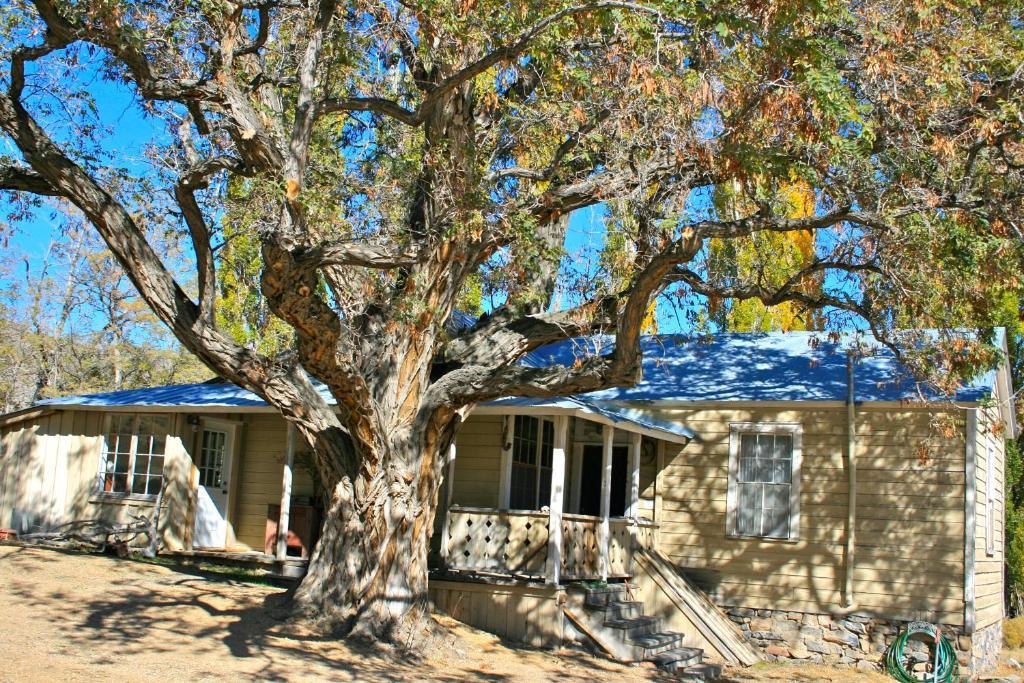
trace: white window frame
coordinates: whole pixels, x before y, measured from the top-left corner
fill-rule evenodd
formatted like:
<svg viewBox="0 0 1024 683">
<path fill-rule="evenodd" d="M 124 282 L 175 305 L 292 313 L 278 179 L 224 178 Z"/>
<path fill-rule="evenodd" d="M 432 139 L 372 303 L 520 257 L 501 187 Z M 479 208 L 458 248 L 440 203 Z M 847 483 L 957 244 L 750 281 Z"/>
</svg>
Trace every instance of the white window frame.
<svg viewBox="0 0 1024 683">
<path fill-rule="evenodd" d="M 802 463 L 802 425 L 798 423 L 784 422 L 730 423 L 726 535 L 733 538 L 754 539 L 761 541 L 794 542 L 800 539 L 800 487 Z M 737 510 L 739 494 L 738 488 L 739 461 L 741 434 L 774 434 L 791 436 L 793 445 L 792 456 L 792 468 L 790 488 L 790 509 L 789 534 L 786 538 L 756 535 L 740 534 L 737 530 L 738 519 Z"/>
<path fill-rule="evenodd" d="M 143 417 L 163 417 L 167 419 L 166 431 L 164 435 L 164 448 L 161 456 L 162 462 L 160 478 L 162 491 L 166 483 L 163 467 L 167 464 L 168 444 L 173 428 L 173 420 L 171 416 L 167 415 L 144 413 L 108 413 L 104 418 L 104 430 L 100 444 L 100 448 L 95 495 L 104 498 L 148 500 L 155 500 L 159 494 L 142 494 L 133 492 L 136 460 L 138 453 L 138 445 L 139 425 Z M 128 469 L 126 475 L 126 492 L 104 490 L 104 483 L 107 473 L 107 460 L 110 453 L 108 439 L 112 426 L 112 422 L 115 417 L 130 417 L 132 422 Z"/>
<path fill-rule="evenodd" d="M 538 505 L 541 479 L 541 474 L 544 469 L 548 470 L 550 476 L 552 469 L 542 467 L 543 431 L 545 421 L 551 424 L 552 430 L 556 430 L 557 426 L 554 418 L 549 416 L 520 414 L 518 415 L 509 415 L 504 440 L 502 458 L 502 468 L 500 486 L 500 509 L 511 510 L 511 475 L 514 464 L 515 425 L 516 417 L 531 418 L 538 420 L 537 440 L 535 457 L 538 474 L 535 481 L 534 494 L 535 507 L 523 511 L 536 511 L 540 509 Z"/>
</svg>

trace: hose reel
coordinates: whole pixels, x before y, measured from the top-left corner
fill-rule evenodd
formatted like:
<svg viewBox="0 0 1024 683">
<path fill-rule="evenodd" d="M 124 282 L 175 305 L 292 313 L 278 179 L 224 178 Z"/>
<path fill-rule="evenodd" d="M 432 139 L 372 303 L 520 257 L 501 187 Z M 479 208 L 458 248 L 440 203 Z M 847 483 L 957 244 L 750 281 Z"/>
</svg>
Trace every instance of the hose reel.
<svg viewBox="0 0 1024 683">
<path fill-rule="evenodd" d="M 933 681 L 937 683 L 946 683 L 958 680 L 959 666 L 953 645 L 941 632 L 940 628 L 929 623 L 917 621 L 909 623 L 904 630 L 890 645 L 886 652 L 885 661 L 886 671 L 894 678 L 902 683 L 918 683 L 922 681 Z M 927 643 L 929 650 L 930 671 L 916 673 L 907 668 L 910 659 L 905 652 L 906 645 L 912 636 L 926 636 L 915 640 Z"/>
</svg>

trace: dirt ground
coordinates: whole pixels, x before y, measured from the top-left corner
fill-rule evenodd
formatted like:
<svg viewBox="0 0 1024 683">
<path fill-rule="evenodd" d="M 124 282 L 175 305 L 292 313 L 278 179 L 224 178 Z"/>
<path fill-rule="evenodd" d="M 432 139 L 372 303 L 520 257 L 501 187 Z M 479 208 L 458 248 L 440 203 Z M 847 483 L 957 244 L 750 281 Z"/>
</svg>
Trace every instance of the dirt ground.
<svg viewBox="0 0 1024 683">
<path fill-rule="evenodd" d="M 451 634 L 448 644 L 414 656 L 400 656 L 393 650 L 326 639 L 274 617 L 282 589 L 200 575 L 162 566 L 107 557 L 0 545 L 0 681 L 157 680 L 403 680 L 516 682 L 561 681 L 663 681 L 674 680 L 646 666 L 626 666 L 570 650 L 555 652 L 506 646 L 494 637 L 440 616 Z M 858 683 L 890 680 L 880 675 L 826 668 L 772 665 L 727 671 L 728 681 L 838 681 Z"/>
</svg>

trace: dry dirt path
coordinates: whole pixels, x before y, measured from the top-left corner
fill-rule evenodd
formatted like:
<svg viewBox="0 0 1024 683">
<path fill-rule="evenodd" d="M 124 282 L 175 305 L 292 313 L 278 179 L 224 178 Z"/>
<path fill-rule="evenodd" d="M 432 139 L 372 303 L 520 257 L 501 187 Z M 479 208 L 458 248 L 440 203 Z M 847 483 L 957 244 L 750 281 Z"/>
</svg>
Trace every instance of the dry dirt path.
<svg viewBox="0 0 1024 683">
<path fill-rule="evenodd" d="M 518 682 L 563 681 L 670 681 L 649 668 L 625 666 L 572 651 L 551 652 L 505 646 L 494 637 L 449 620 L 442 622 L 451 629 L 450 644 L 434 644 L 418 657 L 398 657 L 394 651 L 326 639 L 273 618 L 273 606 L 283 593 L 280 589 L 196 575 L 161 566 L 106 557 L 0 545 L 0 681 L 77 681 L 328 680 L 351 681 L 402 680 Z M 884 679 L 822 668 L 763 667 L 731 674 L 731 680 L 864 681 Z"/>
</svg>

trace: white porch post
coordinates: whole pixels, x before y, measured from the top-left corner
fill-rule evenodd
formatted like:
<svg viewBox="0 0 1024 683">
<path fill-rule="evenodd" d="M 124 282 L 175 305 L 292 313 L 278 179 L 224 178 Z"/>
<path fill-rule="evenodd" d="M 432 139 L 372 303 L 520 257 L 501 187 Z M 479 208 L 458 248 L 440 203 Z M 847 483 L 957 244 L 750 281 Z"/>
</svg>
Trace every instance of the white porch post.
<svg viewBox="0 0 1024 683">
<path fill-rule="evenodd" d="M 629 569 L 630 573 L 635 575 L 635 557 L 638 546 L 637 535 L 638 531 L 637 520 L 639 516 L 639 481 L 642 435 L 634 432 L 629 435 L 631 439 L 629 453 L 630 464 L 629 495 L 626 516 L 632 520 L 629 526 L 630 534 Z"/>
<path fill-rule="evenodd" d="M 546 574 L 549 583 L 557 586 L 560 582 L 560 575 L 563 540 L 561 523 L 564 503 L 565 469 L 565 452 L 567 440 L 568 417 L 564 415 L 555 416 L 554 433 L 554 440 L 552 456 L 549 513 L 549 532 Z"/>
<path fill-rule="evenodd" d="M 601 579 L 606 581 L 609 573 L 610 515 L 610 491 L 613 459 L 612 455 L 614 435 L 614 427 L 604 424 L 602 433 L 603 439 L 602 464 L 601 495 L 600 507 L 601 519 L 600 557 Z"/>
<path fill-rule="evenodd" d="M 639 515 L 639 497 L 640 475 L 640 454 L 642 439 L 642 435 L 638 433 L 631 433 L 631 445 L 629 453 L 630 461 L 630 472 L 628 505 L 626 513 L 626 517 L 636 519 Z"/>
<path fill-rule="evenodd" d="M 445 479 L 446 494 L 444 520 L 442 529 L 440 553 L 446 565 L 449 556 L 450 534 L 450 510 L 453 494 L 453 489 L 455 469 L 456 445 L 453 441 L 449 449 Z"/>
<path fill-rule="evenodd" d="M 503 418 L 499 487 L 499 509 L 505 510 L 509 509 L 510 501 L 511 475 L 511 452 L 514 435 L 514 416 L 508 415 Z"/>
<path fill-rule="evenodd" d="M 290 508 L 295 447 L 295 428 L 290 421 L 287 425 L 287 442 L 286 453 L 282 476 L 282 486 L 276 542 L 276 560 L 283 561 L 287 556 L 287 540 L 290 521 Z"/>
</svg>

